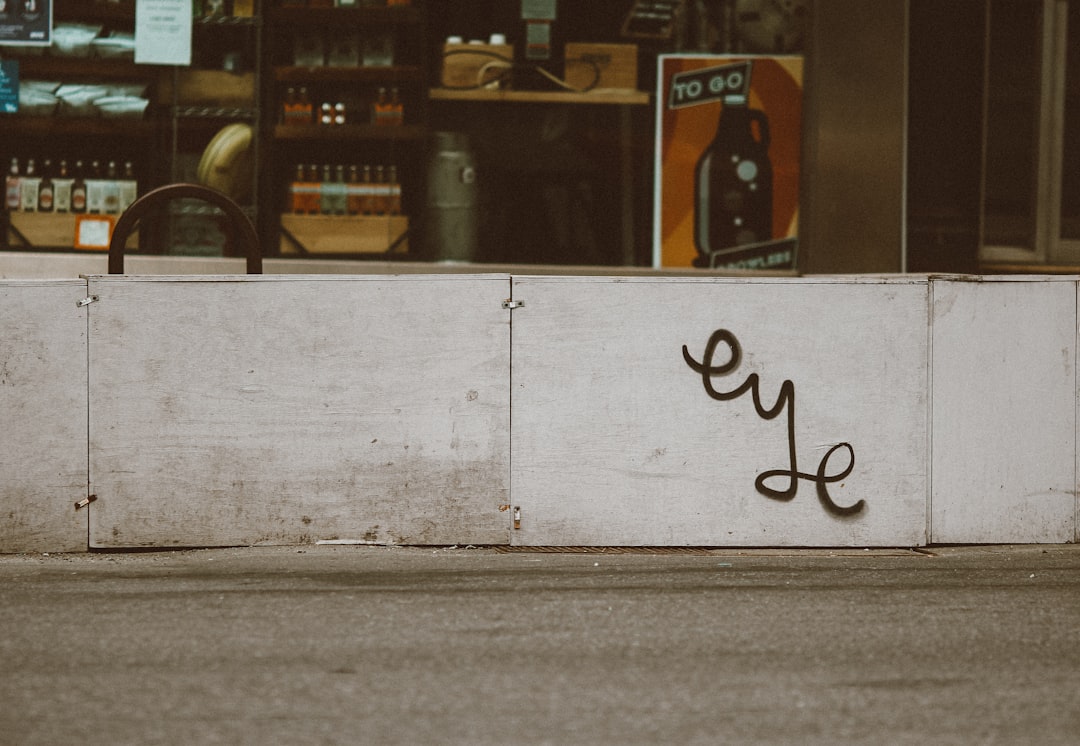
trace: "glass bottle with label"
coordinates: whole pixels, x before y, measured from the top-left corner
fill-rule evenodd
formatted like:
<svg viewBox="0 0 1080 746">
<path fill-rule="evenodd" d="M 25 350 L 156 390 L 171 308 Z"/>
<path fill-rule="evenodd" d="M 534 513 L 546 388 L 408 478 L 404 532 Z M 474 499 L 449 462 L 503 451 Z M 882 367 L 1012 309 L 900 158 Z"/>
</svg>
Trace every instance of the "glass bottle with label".
<svg viewBox="0 0 1080 746">
<path fill-rule="evenodd" d="M 41 178 L 37 175 L 35 162 L 32 158 L 28 160 L 25 174 L 21 179 L 20 183 L 21 187 L 21 210 L 25 212 L 34 212 L 38 210 L 38 192 Z"/>
<path fill-rule="evenodd" d="M 402 210 L 401 195 L 401 185 L 398 179 L 398 170 L 396 164 L 390 164 L 387 169 L 388 194 L 387 207 L 387 213 L 391 215 L 400 215 Z"/>
<path fill-rule="evenodd" d="M 10 165 L 8 174 L 6 178 L 6 209 L 10 211 L 18 210 L 21 204 L 21 180 L 18 159 L 13 157 Z"/>
<path fill-rule="evenodd" d="M 53 185 L 53 197 L 54 211 L 58 213 L 66 213 L 71 211 L 71 197 L 73 180 L 69 177 L 68 165 L 66 160 L 61 160 L 59 164 L 58 173 Z"/>
<path fill-rule="evenodd" d="M 41 212 L 52 212 L 54 209 L 54 184 L 51 173 L 52 169 L 51 160 L 46 159 L 43 163 L 42 174 L 38 190 L 38 210 Z"/>
<path fill-rule="evenodd" d="M 87 188 L 84 171 L 84 165 L 82 161 L 78 160 L 75 165 L 75 171 L 74 178 L 71 189 L 71 212 L 76 213 L 85 213 L 87 210 Z"/>
<path fill-rule="evenodd" d="M 120 192 L 119 175 L 115 161 L 109 161 L 103 182 L 102 189 L 102 197 L 103 211 L 107 214 L 115 214 L 119 213 L 120 197 L 119 190 Z"/>
<path fill-rule="evenodd" d="M 91 162 L 90 171 L 90 176 L 86 180 L 86 202 L 87 212 L 94 214 L 99 214 L 105 211 L 105 185 L 100 163 L 97 159 Z"/>
</svg>

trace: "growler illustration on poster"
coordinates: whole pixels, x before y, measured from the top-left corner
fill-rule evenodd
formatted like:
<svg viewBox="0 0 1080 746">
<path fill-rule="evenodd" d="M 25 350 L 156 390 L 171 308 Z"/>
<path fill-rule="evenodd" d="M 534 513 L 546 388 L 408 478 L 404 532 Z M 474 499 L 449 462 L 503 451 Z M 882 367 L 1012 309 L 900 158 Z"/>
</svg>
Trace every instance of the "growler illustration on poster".
<svg viewBox="0 0 1080 746">
<path fill-rule="evenodd" d="M 797 255 L 802 93 L 802 57 L 792 56 L 663 55 L 659 57 L 654 237 L 654 266 L 662 267 L 794 269 Z"/>
</svg>

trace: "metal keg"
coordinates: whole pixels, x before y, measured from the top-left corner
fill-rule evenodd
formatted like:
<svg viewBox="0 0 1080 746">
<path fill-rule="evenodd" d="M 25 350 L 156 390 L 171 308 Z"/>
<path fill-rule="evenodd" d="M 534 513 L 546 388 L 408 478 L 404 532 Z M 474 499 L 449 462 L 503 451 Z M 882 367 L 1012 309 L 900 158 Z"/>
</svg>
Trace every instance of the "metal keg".
<svg viewBox="0 0 1080 746">
<path fill-rule="evenodd" d="M 426 240 L 426 255 L 435 260 L 451 262 L 455 261 L 466 262 L 474 260 L 477 249 L 478 206 L 475 160 L 467 134 L 441 131 L 435 132 L 428 170 L 427 193 L 424 233 Z"/>
</svg>

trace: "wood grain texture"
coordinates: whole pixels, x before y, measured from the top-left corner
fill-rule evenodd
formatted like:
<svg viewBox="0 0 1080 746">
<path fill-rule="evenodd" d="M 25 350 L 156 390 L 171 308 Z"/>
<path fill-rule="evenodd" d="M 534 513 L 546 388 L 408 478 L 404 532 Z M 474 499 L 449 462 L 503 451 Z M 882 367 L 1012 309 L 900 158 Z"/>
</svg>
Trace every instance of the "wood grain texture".
<svg viewBox="0 0 1080 746">
<path fill-rule="evenodd" d="M 928 480 L 927 334 L 928 288 L 926 280 L 712 280 L 633 278 L 533 278 L 514 278 L 514 298 L 526 304 L 514 312 L 512 461 L 514 505 L 521 508 L 521 528 L 510 533 L 513 545 L 814 545 L 821 546 L 916 545 L 924 543 Z M 699 363 L 711 334 L 720 328 L 732 332 L 742 349 L 736 370 L 711 378 L 716 390 L 731 393 L 755 373 L 762 407 L 771 409 L 787 379 L 794 390 L 795 438 L 798 470 L 814 475 L 831 447 L 850 442 L 856 458 L 850 476 L 827 486 L 836 505 L 847 506 L 866 501 L 858 515 L 841 517 L 826 511 L 811 479 L 799 479 L 797 493 L 787 502 L 765 496 L 754 486 L 760 473 L 790 466 L 786 413 L 769 420 L 757 414 L 750 391 L 729 401 L 715 401 L 681 354 L 683 344 Z M 846 465 L 843 453 L 825 463 L 825 472 L 838 475 Z M 721 347 L 712 365 L 731 361 L 730 350 Z"/>
<path fill-rule="evenodd" d="M 1051 542 L 1072 541 L 1076 535 L 1076 284 L 1073 280 L 1047 279 L 962 282 L 940 280 L 933 282 L 932 353 L 933 418 L 931 535 L 937 543 Z"/>
<path fill-rule="evenodd" d="M 0 281 L 0 552 L 86 551 L 87 547 L 87 511 L 76 512 L 73 505 L 87 496 L 87 469 L 86 310 L 76 305 L 86 294 L 86 282 L 78 280 L 34 281 Z"/>
<path fill-rule="evenodd" d="M 91 521 L 91 546 L 198 546 L 306 543 L 324 540 L 427 544 L 507 542 L 509 470 L 509 312 L 500 306 L 509 289 L 509 277 L 261 277 L 223 278 L 90 278 L 91 291 L 101 297 L 90 312 L 91 475 L 98 498 Z"/>
</svg>

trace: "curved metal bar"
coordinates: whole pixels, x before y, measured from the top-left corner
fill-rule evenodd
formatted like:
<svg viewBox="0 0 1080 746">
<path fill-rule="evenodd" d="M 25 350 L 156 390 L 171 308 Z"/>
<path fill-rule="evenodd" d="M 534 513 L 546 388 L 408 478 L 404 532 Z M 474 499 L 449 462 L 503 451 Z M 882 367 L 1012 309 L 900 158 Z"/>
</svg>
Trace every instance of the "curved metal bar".
<svg viewBox="0 0 1080 746">
<path fill-rule="evenodd" d="M 109 247 L 108 274 L 124 274 L 124 249 L 128 238 L 140 219 L 160 203 L 174 199 L 189 198 L 200 199 L 221 208 L 234 231 L 234 235 L 246 249 L 247 274 L 262 274 L 262 255 L 255 229 L 251 221 L 235 201 L 219 191 L 198 184 L 178 183 L 155 188 L 133 202 L 122 214 L 114 227 Z"/>
</svg>

